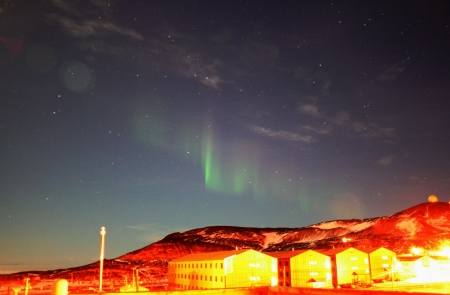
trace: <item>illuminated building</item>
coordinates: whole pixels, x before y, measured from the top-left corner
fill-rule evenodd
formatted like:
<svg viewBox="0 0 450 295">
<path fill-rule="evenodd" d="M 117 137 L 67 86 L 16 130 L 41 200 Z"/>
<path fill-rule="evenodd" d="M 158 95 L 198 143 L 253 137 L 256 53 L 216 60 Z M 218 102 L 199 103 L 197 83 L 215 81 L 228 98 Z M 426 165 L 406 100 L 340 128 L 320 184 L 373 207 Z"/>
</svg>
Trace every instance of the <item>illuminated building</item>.
<svg viewBox="0 0 450 295">
<path fill-rule="evenodd" d="M 260 286 L 273 286 L 277 285 L 277 273 L 276 259 L 266 254 L 250 249 L 238 250 L 190 254 L 170 261 L 168 270 L 169 290 L 194 289 L 209 289 L 230 288 Z"/>
<path fill-rule="evenodd" d="M 331 286 L 331 259 L 329 256 L 313 250 L 298 250 L 294 251 L 272 252 L 268 254 L 278 259 L 278 282 L 280 286 L 305 287 L 324 287 Z"/>
<path fill-rule="evenodd" d="M 397 255 L 397 267 L 402 279 L 409 279 L 413 278 L 419 281 L 426 281 L 430 282 L 435 281 L 447 281 L 450 276 L 450 259 L 446 256 L 440 256 L 418 255 L 405 255 Z"/>
<path fill-rule="evenodd" d="M 363 282 L 369 282 L 369 273 L 368 254 L 352 247 L 348 247 L 344 248 L 335 248 L 327 250 L 318 250 L 319 252 L 328 256 L 331 258 L 332 285 L 335 287 L 343 285 L 353 284 Z"/>
<path fill-rule="evenodd" d="M 394 273 L 393 266 L 396 260 L 396 253 L 384 247 L 371 247 L 367 248 L 356 248 L 368 254 L 368 260 L 370 275 L 370 280 L 374 280 L 381 279 L 379 280 L 389 279 L 394 275 L 394 280 L 399 273 Z"/>
</svg>

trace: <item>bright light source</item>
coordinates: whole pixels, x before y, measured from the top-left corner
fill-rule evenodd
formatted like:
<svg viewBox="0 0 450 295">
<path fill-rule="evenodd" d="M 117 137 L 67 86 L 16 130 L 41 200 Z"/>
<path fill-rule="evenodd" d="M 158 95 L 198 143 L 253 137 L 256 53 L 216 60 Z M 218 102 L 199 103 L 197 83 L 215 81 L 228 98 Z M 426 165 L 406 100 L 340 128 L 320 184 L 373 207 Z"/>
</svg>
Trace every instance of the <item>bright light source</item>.
<svg viewBox="0 0 450 295">
<path fill-rule="evenodd" d="M 410 251 L 411 251 L 411 253 L 415 255 L 419 255 L 423 253 L 423 249 L 418 247 L 412 247 Z"/>
</svg>

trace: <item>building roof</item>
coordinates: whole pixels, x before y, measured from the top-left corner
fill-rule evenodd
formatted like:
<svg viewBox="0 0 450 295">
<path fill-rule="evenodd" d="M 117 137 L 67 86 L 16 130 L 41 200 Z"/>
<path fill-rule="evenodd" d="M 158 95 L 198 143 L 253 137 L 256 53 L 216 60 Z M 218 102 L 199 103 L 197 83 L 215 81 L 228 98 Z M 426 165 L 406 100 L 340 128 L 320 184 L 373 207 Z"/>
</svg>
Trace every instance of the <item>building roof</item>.
<svg viewBox="0 0 450 295">
<path fill-rule="evenodd" d="M 423 258 L 425 256 L 419 255 L 400 255 L 396 257 L 397 261 L 401 262 L 404 261 L 404 262 L 411 261 L 416 261 Z"/>
<path fill-rule="evenodd" d="M 380 249 L 384 249 L 393 253 L 395 253 L 395 252 L 384 247 L 380 246 L 378 247 L 355 247 L 356 249 L 366 253 L 369 254 L 374 252 Z"/>
<path fill-rule="evenodd" d="M 266 254 L 273 257 L 278 259 L 291 258 L 298 255 L 308 251 L 313 251 L 311 250 L 306 249 L 302 250 L 297 250 L 285 251 L 269 252 L 265 252 L 265 254 Z"/>
<path fill-rule="evenodd" d="M 324 250 L 316 250 L 320 253 L 324 254 L 328 256 L 334 256 L 338 254 L 348 250 L 351 249 L 362 252 L 362 251 L 359 250 L 355 248 L 351 247 L 344 247 L 340 248 L 335 248 Z"/>
<path fill-rule="evenodd" d="M 184 256 L 171 260 L 171 262 L 197 261 L 221 260 L 223 260 L 226 258 L 243 253 L 249 251 L 254 251 L 256 250 L 248 249 L 242 249 L 240 250 L 221 251 L 215 252 L 198 253 L 192 254 L 188 254 Z"/>
</svg>

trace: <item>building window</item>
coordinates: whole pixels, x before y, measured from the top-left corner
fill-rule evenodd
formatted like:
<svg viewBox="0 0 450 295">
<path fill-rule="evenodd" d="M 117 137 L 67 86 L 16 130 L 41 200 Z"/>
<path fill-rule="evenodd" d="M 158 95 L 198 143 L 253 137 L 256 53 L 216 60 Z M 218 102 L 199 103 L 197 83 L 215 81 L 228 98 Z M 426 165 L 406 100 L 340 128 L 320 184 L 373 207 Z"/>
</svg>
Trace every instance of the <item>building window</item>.
<svg viewBox="0 0 450 295">
<path fill-rule="evenodd" d="M 215 280 L 217 283 L 217 276 L 215 276 Z"/>
<path fill-rule="evenodd" d="M 351 260 L 354 261 L 358 260 L 358 257 L 351 257 Z"/>
<path fill-rule="evenodd" d="M 316 265 L 317 263 L 317 261 L 309 261 L 309 264 L 312 265 Z"/>
<path fill-rule="evenodd" d="M 286 272 L 286 277 L 289 277 L 289 272 Z"/>
<path fill-rule="evenodd" d="M 210 263 L 210 268 L 212 268 L 212 263 Z"/>
<path fill-rule="evenodd" d="M 223 276 L 221 276 L 221 282 L 223 282 Z"/>
<path fill-rule="evenodd" d="M 212 281 L 212 276 L 210 276 L 210 281 Z"/>
<path fill-rule="evenodd" d="M 203 279 L 201 274 L 200 276 L 200 280 L 202 280 Z"/>
<path fill-rule="evenodd" d="M 221 269 L 223 269 L 223 263 L 221 263 Z"/>
<path fill-rule="evenodd" d="M 215 268 L 217 268 L 217 263 L 215 263 Z"/>
<path fill-rule="evenodd" d="M 282 262 L 280 260 L 279 262 L 279 266 L 282 266 Z"/>
<path fill-rule="evenodd" d="M 288 266 L 288 261 L 286 261 L 285 264 L 285 266 Z"/>
</svg>

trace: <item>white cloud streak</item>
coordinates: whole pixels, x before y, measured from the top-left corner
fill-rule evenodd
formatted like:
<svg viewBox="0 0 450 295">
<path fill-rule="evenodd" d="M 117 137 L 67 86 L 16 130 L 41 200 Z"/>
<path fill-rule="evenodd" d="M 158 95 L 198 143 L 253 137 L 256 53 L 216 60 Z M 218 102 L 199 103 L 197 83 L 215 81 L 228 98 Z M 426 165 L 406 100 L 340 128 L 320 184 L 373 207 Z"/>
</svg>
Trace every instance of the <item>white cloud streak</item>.
<svg viewBox="0 0 450 295">
<path fill-rule="evenodd" d="M 312 136 L 306 135 L 301 135 L 301 134 L 289 131 L 274 131 L 268 128 L 266 128 L 259 126 L 252 125 L 249 129 L 256 133 L 270 138 L 277 139 L 285 140 L 289 141 L 298 142 L 308 143 L 309 144 L 314 142 L 315 140 Z"/>
<path fill-rule="evenodd" d="M 396 158 L 396 156 L 394 155 L 388 155 L 379 159 L 375 164 L 379 166 L 386 166 L 391 165 Z"/>
</svg>

